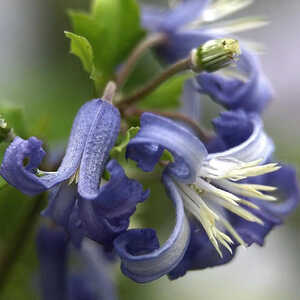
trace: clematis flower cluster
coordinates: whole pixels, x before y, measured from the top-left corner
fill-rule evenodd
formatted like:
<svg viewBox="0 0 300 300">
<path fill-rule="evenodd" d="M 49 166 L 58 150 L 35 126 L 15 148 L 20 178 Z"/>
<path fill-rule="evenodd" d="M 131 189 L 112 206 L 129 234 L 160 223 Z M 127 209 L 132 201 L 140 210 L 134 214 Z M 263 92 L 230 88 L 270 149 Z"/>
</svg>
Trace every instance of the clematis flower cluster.
<svg viewBox="0 0 300 300">
<path fill-rule="evenodd" d="M 147 272 L 156 277 L 166 273 L 173 279 L 183 275 L 187 270 L 200 269 L 228 262 L 233 256 L 237 245 L 248 246 L 254 243 L 262 245 L 267 234 L 274 226 L 282 223 L 282 218 L 295 208 L 299 200 L 299 192 L 295 172 L 291 167 L 272 162 L 273 142 L 264 132 L 262 122 L 259 116 L 255 114 L 247 115 L 244 111 L 224 112 L 220 117 L 214 120 L 217 132 L 215 146 L 208 148 L 194 135 L 184 127 L 165 118 L 149 113 L 144 114 L 141 119 L 141 130 L 128 146 L 127 155 L 138 163 L 139 167 L 145 171 L 152 171 L 165 149 L 173 154 L 174 162 L 169 164 L 163 173 L 163 182 L 176 207 L 177 222 L 172 235 L 162 248 L 158 248 L 157 238 L 145 230 L 138 233 L 148 241 L 149 252 L 145 257 L 137 255 L 133 256 L 125 250 L 133 247 L 130 236 L 137 233 L 134 229 L 123 234 L 115 240 L 115 246 L 123 261 L 123 272 L 137 281 L 147 281 L 151 278 Z M 285 202 L 276 203 L 276 197 L 270 193 L 278 189 L 285 195 Z M 147 268 L 140 269 L 138 264 L 144 262 L 147 256 L 149 264 Z M 169 256 L 157 255 L 161 251 L 170 251 Z M 179 264 L 171 254 L 178 251 Z M 157 269 L 155 273 L 152 261 L 157 261 Z M 220 141 L 226 148 L 220 152 Z M 165 257 L 174 259 L 173 266 Z M 164 263 L 170 268 L 161 269 Z"/>
<path fill-rule="evenodd" d="M 46 154 L 39 139 L 33 136 L 26 140 L 17 135 L 6 150 L 0 169 L 0 175 L 10 184 L 25 194 L 32 196 L 48 191 L 49 196 L 48 207 L 41 213 L 50 223 L 39 231 L 37 242 L 40 263 L 42 292 L 45 299 L 107 299 L 116 299 L 112 283 L 103 272 L 103 265 L 107 264 L 107 252 L 112 252 L 121 259 L 121 271 L 134 281 L 141 283 L 152 281 L 166 275 L 171 279 L 176 279 L 191 270 L 198 270 L 226 264 L 234 257 L 239 246 L 246 247 L 256 244 L 262 246 L 268 233 L 282 222 L 296 207 L 300 198 L 300 193 L 294 168 L 276 161 L 274 143 L 264 129 L 261 113 L 266 107 L 272 96 L 272 88 L 262 71 L 257 57 L 242 44 L 242 53 L 234 72 L 210 73 L 228 65 L 228 56 L 212 47 L 213 57 L 202 73 L 187 81 L 182 98 L 184 110 L 190 119 L 199 124 L 199 95 L 207 94 L 225 109 L 218 117 L 212 120 L 214 131 L 211 136 L 199 136 L 188 122 L 182 122 L 149 112 L 144 112 L 140 118 L 140 130 L 129 142 L 126 148 L 126 158 L 134 161 L 143 172 L 151 172 L 159 164 L 162 168 L 160 180 L 174 207 L 176 220 L 173 230 L 168 239 L 161 245 L 154 228 L 130 228 L 130 220 L 136 210 L 137 205 L 146 201 L 152 191 L 144 189 L 141 183 L 128 177 L 119 161 L 111 158 L 110 152 L 115 145 L 120 131 L 122 116 L 113 102 L 113 94 L 86 102 L 80 109 L 75 117 L 65 154 L 57 171 L 47 172 L 42 170 L 42 160 Z M 165 41 L 154 49 L 164 64 L 173 63 L 189 55 L 193 49 L 210 40 L 223 41 L 224 34 L 233 32 L 230 26 L 222 31 L 213 28 L 210 23 L 246 6 L 250 1 L 231 1 L 185 0 L 173 9 L 165 11 L 147 7 L 142 12 L 142 21 L 149 34 L 162 34 Z M 76 252 L 86 262 L 86 268 L 74 277 L 67 267 L 67 253 Z M 161 161 L 166 149 L 171 157 L 168 161 Z M 100 296 L 98 287 L 102 285 L 108 294 Z M 235 40 L 230 38 L 231 46 L 236 47 Z M 98 283 L 92 284 L 93 279 L 98 279 Z"/>
</svg>

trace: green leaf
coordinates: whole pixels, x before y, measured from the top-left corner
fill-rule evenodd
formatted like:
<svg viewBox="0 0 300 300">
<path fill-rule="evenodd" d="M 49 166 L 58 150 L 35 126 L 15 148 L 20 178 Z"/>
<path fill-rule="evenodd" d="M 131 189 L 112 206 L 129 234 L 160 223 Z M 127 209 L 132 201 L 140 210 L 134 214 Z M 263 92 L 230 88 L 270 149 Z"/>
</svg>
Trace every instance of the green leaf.
<svg viewBox="0 0 300 300">
<path fill-rule="evenodd" d="M 138 132 L 140 128 L 138 127 L 132 127 L 128 129 L 124 138 L 120 141 L 118 145 L 112 148 L 111 153 L 110 153 L 112 157 L 114 157 L 121 153 L 125 149 L 132 138 L 135 137 Z"/>
<path fill-rule="evenodd" d="M 135 0 L 94 0 L 92 7 L 92 14 L 97 21 L 98 19 L 99 26 L 102 30 L 102 35 L 101 39 L 105 42 L 101 46 L 102 50 L 101 52 L 102 60 L 107 64 L 111 64 L 110 68 L 114 68 L 118 64 L 125 58 L 133 47 L 143 35 L 143 31 L 140 26 L 140 20 L 139 7 Z"/>
<path fill-rule="evenodd" d="M 171 78 L 159 87 L 152 93 L 144 98 L 140 102 L 139 107 L 143 109 L 172 109 L 176 108 L 180 106 L 180 98 L 183 90 L 183 86 L 185 81 L 193 75 L 190 73 L 182 73 Z"/>
<path fill-rule="evenodd" d="M 82 36 L 77 35 L 73 33 L 65 31 L 65 35 L 71 40 L 71 48 L 70 52 L 78 57 L 81 61 L 85 70 L 89 73 L 91 73 L 93 69 L 94 65 L 93 59 L 94 59 L 92 46 L 86 38 Z"/>
<path fill-rule="evenodd" d="M 91 8 L 91 12 L 87 13 L 75 11 L 68 11 L 75 34 L 85 38 L 90 43 L 94 56 L 94 63 L 95 69 L 90 71 L 92 79 L 96 82 L 96 86 L 104 83 L 112 77 L 117 66 L 125 59 L 136 44 L 143 36 L 144 32 L 140 25 L 140 18 L 139 7 L 135 0 L 94 0 Z"/>
</svg>

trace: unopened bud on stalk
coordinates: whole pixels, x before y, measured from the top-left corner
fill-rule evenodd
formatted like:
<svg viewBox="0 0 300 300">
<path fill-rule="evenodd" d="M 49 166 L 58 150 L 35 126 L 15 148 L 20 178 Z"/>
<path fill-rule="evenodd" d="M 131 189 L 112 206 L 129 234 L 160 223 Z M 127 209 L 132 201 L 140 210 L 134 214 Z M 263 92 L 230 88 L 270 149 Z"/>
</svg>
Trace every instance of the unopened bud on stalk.
<svg viewBox="0 0 300 300">
<path fill-rule="evenodd" d="M 228 66 L 237 59 L 241 52 L 238 41 L 233 39 L 217 39 L 215 40 L 211 40 L 205 43 L 198 48 L 191 51 L 192 70 L 196 72 L 206 71 L 209 72 L 213 72 Z"/>
</svg>

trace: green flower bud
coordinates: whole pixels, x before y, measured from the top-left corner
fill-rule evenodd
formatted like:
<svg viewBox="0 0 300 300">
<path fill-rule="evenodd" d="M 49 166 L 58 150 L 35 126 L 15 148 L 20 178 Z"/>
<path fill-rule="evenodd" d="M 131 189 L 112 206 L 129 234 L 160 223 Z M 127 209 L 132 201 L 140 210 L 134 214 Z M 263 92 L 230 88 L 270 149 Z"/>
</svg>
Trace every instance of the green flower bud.
<svg viewBox="0 0 300 300">
<path fill-rule="evenodd" d="M 215 40 L 211 40 L 205 43 L 198 48 L 191 51 L 192 70 L 196 72 L 206 71 L 209 72 L 213 72 L 228 66 L 237 59 L 241 52 L 238 41 L 233 39 L 217 39 Z"/>
</svg>

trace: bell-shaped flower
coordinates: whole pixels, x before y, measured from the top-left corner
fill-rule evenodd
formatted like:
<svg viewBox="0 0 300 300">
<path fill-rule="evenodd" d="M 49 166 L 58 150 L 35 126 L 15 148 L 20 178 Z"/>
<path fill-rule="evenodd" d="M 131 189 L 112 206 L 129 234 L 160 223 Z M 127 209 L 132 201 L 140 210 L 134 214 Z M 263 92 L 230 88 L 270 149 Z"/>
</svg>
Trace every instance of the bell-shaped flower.
<svg viewBox="0 0 300 300">
<path fill-rule="evenodd" d="M 150 281 L 168 273 L 173 279 L 183 275 L 187 270 L 203 268 L 223 264 L 230 261 L 238 245 L 247 246 L 255 242 L 261 245 L 265 236 L 274 226 L 281 223 L 283 217 L 291 212 L 299 200 L 299 191 L 294 172 L 287 167 L 280 168 L 278 164 L 269 162 L 274 148 L 272 141 L 264 132 L 262 122 L 256 114 L 249 115 L 236 140 L 228 141 L 235 145 L 221 152 L 208 153 L 206 147 L 197 137 L 180 125 L 168 119 L 149 113 L 143 113 L 141 120 L 141 129 L 135 138 L 128 145 L 127 156 L 137 162 L 139 167 L 146 171 L 151 171 L 159 160 L 165 148 L 173 155 L 174 162 L 170 162 L 164 170 L 163 179 L 167 192 L 175 204 L 177 220 L 173 233 L 164 245 L 160 247 L 154 232 L 150 229 L 138 230 L 130 230 L 120 235 L 114 242 L 115 247 L 122 260 L 122 270 L 129 277 L 139 282 Z M 230 126 L 227 115 L 216 123 L 223 134 L 223 142 L 225 146 Z M 274 193 L 276 189 L 285 197 L 285 201 L 277 203 Z M 243 119 L 244 112 L 237 112 L 239 118 Z M 231 134 L 235 135 L 234 125 L 231 126 Z M 132 243 L 138 238 L 141 242 L 137 244 Z M 226 129 L 221 130 L 222 121 Z M 279 179 L 287 175 L 286 181 Z"/>
<path fill-rule="evenodd" d="M 12 185 L 24 193 L 30 195 L 34 195 L 50 189 L 49 207 L 42 213 L 51 218 L 58 224 L 63 226 L 70 231 L 77 245 L 85 235 L 102 243 L 111 244 L 114 237 L 128 227 L 130 215 L 134 212 L 137 203 L 145 200 L 147 196 L 139 182 L 127 178 L 121 166 L 114 159 L 107 164 L 110 150 L 114 146 L 120 127 L 120 115 L 118 109 L 106 100 L 96 99 L 85 103 L 80 109 L 74 121 L 65 155 L 57 171 L 53 172 L 44 172 L 38 169 L 45 153 L 42 147 L 42 142 L 35 137 L 30 137 L 27 141 L 17 136 L 6 150 L 0 170 L 0 174 Z M 100 186 L 101 177 L 106 167 L 111 176 L 109 182 Z"/>
</svg>

